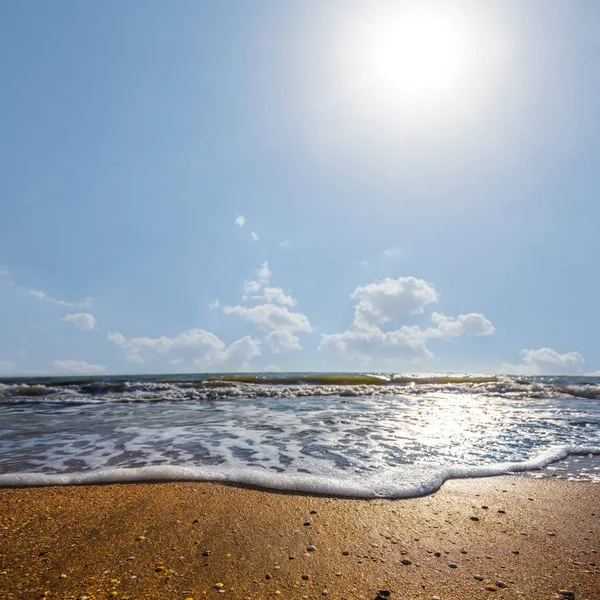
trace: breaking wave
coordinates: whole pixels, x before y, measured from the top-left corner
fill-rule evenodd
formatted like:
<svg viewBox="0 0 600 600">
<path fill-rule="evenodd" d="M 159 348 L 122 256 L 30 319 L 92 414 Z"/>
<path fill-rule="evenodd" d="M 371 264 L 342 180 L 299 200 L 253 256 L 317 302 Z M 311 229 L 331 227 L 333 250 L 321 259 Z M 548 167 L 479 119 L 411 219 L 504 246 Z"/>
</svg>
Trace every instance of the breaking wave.
<svg viewBox="0 0 600 600">
<path fill-rule="evenodd" d="M 577 397 L 595 400 L 600 398 L 600 380 L 592 382 L 585 378 L 528 378 L 457 375 L 397 375 L 368 374 L 288 374 L 281 376 L 246 374 L 217 375 L 202 377 L 176 376 L 137 378 L 80 378 L 27 380 L 0 380 L 0 404 L 11 404 L 32 401 L 78 403 L 119 402 L 143 402 L 211 400 L 238 398 L 288 398 L 312 396 L 350 396 L 417 395 L 438 392 L 503 395 L 508 397 L 537 398 L 548 396 Z"/>
<path fill-rule="evenodd" d="M 431 493 L 447 479 L 486 476 L 537 470 L 544 476 L 574 477 L 600 481 L 600 379 L 591 377 L 547 377 L 537 378 L 457 375 L 373 374 L 310 374 L 134 376 L 74 378 L 2 379 L 0 385 L 0 486 L 55 485 L 142 481 L 196 480 L 225 482 L 269 488 L 344 496 L 397 498 Z"/>
</svg>

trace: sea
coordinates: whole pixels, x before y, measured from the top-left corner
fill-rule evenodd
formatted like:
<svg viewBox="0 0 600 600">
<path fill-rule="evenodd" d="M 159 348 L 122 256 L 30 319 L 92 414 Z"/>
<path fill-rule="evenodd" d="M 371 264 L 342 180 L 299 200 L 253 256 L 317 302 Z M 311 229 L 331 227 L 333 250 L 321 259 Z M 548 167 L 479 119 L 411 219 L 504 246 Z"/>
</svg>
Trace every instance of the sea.
<svg viewBox="0 0 600 600">
<path fill-rule="evenodd" d="M 518 377 L 444 374 L 336 373 L 279 373 L 275 374 L 206 374 L 0 379 L 0 487 L 185 480 L 214 481 L 282 490 L 364 498 L 398 498 L 424 495 L 435 491 L 448 479 L 519 473 L 531 476 L 600 481 L 600 377 Z"/>
</svg>

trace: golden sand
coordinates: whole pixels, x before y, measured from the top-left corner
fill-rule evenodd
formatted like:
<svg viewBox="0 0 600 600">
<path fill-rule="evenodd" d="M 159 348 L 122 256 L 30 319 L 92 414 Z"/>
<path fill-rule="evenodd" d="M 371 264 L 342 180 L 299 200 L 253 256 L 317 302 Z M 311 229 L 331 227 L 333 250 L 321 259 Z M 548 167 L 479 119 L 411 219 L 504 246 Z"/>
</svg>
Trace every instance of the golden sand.
<svg viewBox="0 0 600 600">
<path fill-rule="evenodd" d="M 485 598 L 549 599 L 570 597 L 600 599 L 600 490 L 599 484 L 507 477 L 447 482 L 440 491 L 427 497 L 407 500 L 351 500 L 272 492 L 206 483 L 140 484 L 0 490 L 0 598 L 177 599 L 315 599 L 320 598 L 373 600 L 379 591 L 390 591 L 389 600 Z"/>
</svg>

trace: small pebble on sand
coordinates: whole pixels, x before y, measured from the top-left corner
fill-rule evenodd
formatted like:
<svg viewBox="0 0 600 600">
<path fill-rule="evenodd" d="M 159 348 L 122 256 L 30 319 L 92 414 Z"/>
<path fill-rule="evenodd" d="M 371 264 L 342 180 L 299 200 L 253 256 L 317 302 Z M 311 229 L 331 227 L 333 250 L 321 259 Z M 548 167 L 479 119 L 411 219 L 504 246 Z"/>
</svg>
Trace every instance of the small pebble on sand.
<svg viewBox="0 0 600 600">
<path fill-rule="evenodd" d="M 458 566 L 454 563 L 449 563 L 449 568 L 456 569 L 457 567 Z"/>
<path fill-rule="evenodd" d="M 313 552 L 316 551 L 316 547 L 312 545 L 311 545 L 307 547 L 307 551 L 309 552 Z"/>
<path fill-rule="evenodd" d="M 60 573 L 59 579 L 66 579 L 67 577 L 67 575 L 63 573 L 61 575 Z"/>
<path fill-rule="evenodd" d="M 221 589 L 225 586 L 224 585 L 222 582 L 218 582 L 214 584 L 214 588 L 217 589 Z"/>
<path fill-rule="evenodd" d="M 497 591 L 498 589 L 497 585 L 489 584 L 485 586 L 485 589 L 489 591 Z"/>
<path fill-rule="evenodd" d="M 434 552 L 434 556 L 437 557 L 441 557 L 441 552 Z"/>
<path fill-rule="evenodd" d="M 403 559 L 401 562 L 403 565 L 408 566 L 412 564 L 412 561 L 408 559 Z"/>
<path fill-rule="evenodd" d="M 474 579 L 478 581 L 483 581 L 484 579 L 485 578 L 479 575 L 474 575 Z"/>
<path fill-rule="evenodd" d="M 479 521 L 479 517 L 473 516 L 472 517 L 471 515 L 470 520 L 475 521 Z"/>
<path fill-rule="evenodd" d="M 345 556 L 349 556 L 350 554 L 350 552 L 348 551 L 342 551 L 342 555 Z"/>
<path fill-rule="evenodd" d="M 438 596 L 432 596 L 431 600 L 440 600 L 442 599 Z"/>
<path fill-rule="evenodd" d="M 304 575 L 301 575 L 301 579 L 306 581 L 310 580 L 310 575 L 306 574 L 302 574 Z"/>
<path fill-rule="evenodd" d="M 495 584 L 498 588 L 506 588 L 507 586 L 507 584 L 502 581 L 496 581 Z"/>
</svg>

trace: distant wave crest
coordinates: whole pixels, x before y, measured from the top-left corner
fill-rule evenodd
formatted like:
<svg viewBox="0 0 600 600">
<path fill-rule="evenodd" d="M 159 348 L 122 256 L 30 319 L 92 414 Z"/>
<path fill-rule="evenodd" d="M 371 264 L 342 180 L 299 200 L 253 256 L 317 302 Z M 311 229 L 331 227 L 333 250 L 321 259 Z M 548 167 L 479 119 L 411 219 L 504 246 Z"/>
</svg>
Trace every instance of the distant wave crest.
<svg viewBox="0 0 600 600">
<path fill-rule="evenodd" d="M 201 376 L 176 376 L 123 378 L 119 377 L 99 378 L 45 378 L 37 380 L 3 380 L 0 384 L 0 404 L 9 404 L 35 402 L 77 403 L 189 401 L 266 398 L 289 398 L 313 396 L 363 396 L 416 395 L 443 392 L 458 394 L 484 394 L 519 398 L 570 397 L 593 400 L 600 399 L 600 379 L 553 378 L 527 378 L 488 376 L 449 375 L 364 374 L 290 374 L 274 376 L 253 374 Z"/>
</svg>

